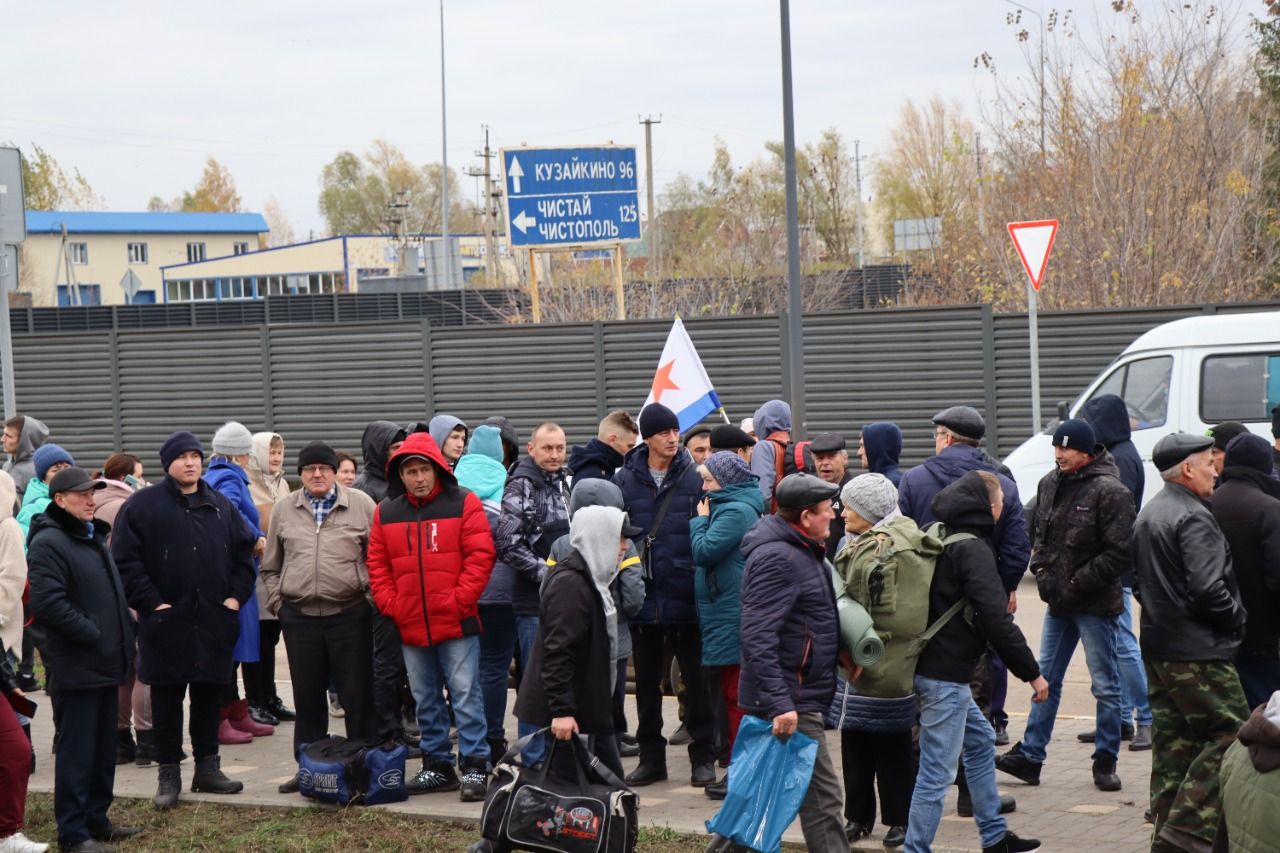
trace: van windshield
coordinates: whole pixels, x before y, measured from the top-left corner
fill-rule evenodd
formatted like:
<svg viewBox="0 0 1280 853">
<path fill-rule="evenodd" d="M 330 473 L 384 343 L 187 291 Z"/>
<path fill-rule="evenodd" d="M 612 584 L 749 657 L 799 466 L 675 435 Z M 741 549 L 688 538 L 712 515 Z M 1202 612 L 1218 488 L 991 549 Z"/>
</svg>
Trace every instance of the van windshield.
<svg viewBox="0 0 1280 853">
<path fill-rule="evenodd" d="M 1090 400 L 1106 394 L 1115 394 L 1124 400 L 1129 416 L 1131 430 L 1138 430 L 1163 426 L 1167 421 L 1167 411 L 1173 359 L 1169 355 L 1131 361 L 1116 368 L 1090 395 Z"/>
<path fill-rule="evenodd" d="M 1200 409 L 1200 419 L 1207 424 L 1216 424 L 1226 421 L 1251 422 L 1271 420 L 1271 410 L 1280 402 L 1280 352 L 1236 353 L 1206 357 L 1202 365 Z"/>
</svg>

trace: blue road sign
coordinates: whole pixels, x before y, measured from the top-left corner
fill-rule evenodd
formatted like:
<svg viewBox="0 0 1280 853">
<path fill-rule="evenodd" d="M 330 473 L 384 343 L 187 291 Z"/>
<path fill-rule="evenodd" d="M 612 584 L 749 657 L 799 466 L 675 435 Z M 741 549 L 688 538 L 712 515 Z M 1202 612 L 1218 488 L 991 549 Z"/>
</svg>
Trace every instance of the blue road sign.
<svg viewBox="0 0 1280 853">
<path fill-rule="evenodd" d="M 635 147 L 604 146 L 577 148 L 533 148 L 503 149 L 502 154 L 506 186 L 507 226 L 510 245 L 530 247 L 610 244 L 641 239 Z"/>
</svg>

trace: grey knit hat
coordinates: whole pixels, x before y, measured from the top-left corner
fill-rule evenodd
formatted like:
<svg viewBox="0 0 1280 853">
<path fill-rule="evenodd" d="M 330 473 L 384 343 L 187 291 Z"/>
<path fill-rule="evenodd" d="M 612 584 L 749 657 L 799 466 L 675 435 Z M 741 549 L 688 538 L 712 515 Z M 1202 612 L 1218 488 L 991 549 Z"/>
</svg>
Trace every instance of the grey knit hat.
<svg viewBox="0 0 1280 853">
<path fill-rule="evenodd" d="M 708 471 L 722 486 L 749 481 L 753 475 L 745 462 L 737 453 L 730 451 L 720 451 L 709 456 L 704 463 Z"/>
<path fill-rule="evenodd" d="M 253 442 L 252 435 L 246 427 L 238 422 L 231 421 L 226 423 L 215 432 L 212 441 L 213 453 L 228 457 L 232 457 L 251 454 L 253 450 Z"/>
<path fill-rule="evenodd" d="M 874 524 L 880 521 L 898 505 L 898 490 L 889 479 L 878 473 L 869 473 L 857 476 L 845 485 L 841 493 L 841 499 L 844 507 L 851 509 L 864 519 Z"/>
</svg>

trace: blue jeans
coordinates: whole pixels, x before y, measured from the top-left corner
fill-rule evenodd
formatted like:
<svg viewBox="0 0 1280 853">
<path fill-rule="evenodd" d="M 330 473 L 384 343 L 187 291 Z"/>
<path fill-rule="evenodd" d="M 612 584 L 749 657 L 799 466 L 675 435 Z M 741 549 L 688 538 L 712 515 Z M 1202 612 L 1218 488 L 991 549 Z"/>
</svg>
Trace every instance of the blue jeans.
<svg viewBox="0 0 1280 853">
<path fill-rule="evenodd" d="M 488 739 L 492 741 L 505 740 L 505 719 L 508 695 L 508 675 L 516 644 L 516 622 L 510 604 L 479 604 L 479 613 L 484 632 L 480 636 L 480 681 L 483 697 Z M 502 756 L 491 756 L 494 761 Z"/>
<path fill-rule="evenodd" d="M 532 655 L 537 639 L 539 624 L 539 616 L 516 614 L 515 618 L 516 634 L 516 654 L 517 666 L 522 678 L 528 674 L 528 663 Z M 545 737 L 537 737 L 530 742 L 521 755 L 526 766 L 532 766 L 541 762 L 546 752 Z M 540 727 L 518 719 L 517 731 L 520 738 L 537 732 Z"/>
<path fill-rule="evenodd" d="M 426 762 L 441 761 L 453 763 L 453 752 L 449 734 L 449 713 L 442 694 L 441 673 L 448 688 L 458 729 L 460 754 L 463 758 L 476 757 L 487 761 L 489 752 L 486 740 L 486 727 L 483 698 L 479 683 L 480 642 L 477 635 L 447 641 L 431 647 L 402 646 L 404 659 L 411 690 L 417 705 L 417 716 L 421 732 L 420 746 Z"/>
<path fill-rule="evenodd" d="M 999 794 L 995 777 L 994 729 L 974 701 L 968 683 L 942 681 L 916 675 L 913 683 L 920 703 L 920 752 L 919 767 L 911 800 L 904 850 L 908 853 L 929 853 L 940 822 L 946 793 L 956 779 L 958 759 L 963 756 L 964 768 L 983 847 L 993 846 L 1004 837 L 1008 827 L 1000 813 Z"/>
<path fill-rule="evenodd" d="M 1077 644 L 1083 642 L 1091 683 L 1091 691 L 1096 701 L 1096 727 L 1094 759 L 1104 758 L 1115 759 L 1120 745 L 1120 681 L 1117 648 L 1121 625 L 1120 616 L 1102 617 L 1079 613 L 1056 616 L 1045 612 L 1039 664 L 1043 676 L 1049 683 L 1049 695 L 1045 702 L 1032 705 L 1022 741 L 1021 752 L 1033 761 L 1044 763 L 1061 697 L 1063 680 Z"/>
<path fill-rule="evenodd" d="M 1120 617 L 1121 622 L 1117 652 L 1122 683 L 1121 706 L 1121 724 L 1132 724 L 1136 712 L 1136 724 L 1142 726 L 1152 726 L 1153 718 L 1148 700 L 1146 675 L 1138 640 L 1133 630 L 1133 600 L 1131 587 L 1123 587 L 1124 611 Z"/>
</svg>

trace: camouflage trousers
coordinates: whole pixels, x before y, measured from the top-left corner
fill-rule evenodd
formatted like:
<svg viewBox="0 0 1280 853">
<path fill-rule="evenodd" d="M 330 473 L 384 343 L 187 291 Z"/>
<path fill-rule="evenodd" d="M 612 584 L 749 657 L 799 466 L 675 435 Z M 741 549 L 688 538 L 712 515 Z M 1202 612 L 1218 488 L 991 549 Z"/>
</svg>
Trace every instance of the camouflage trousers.
<svg viewBox="0 0 1280 853">
<path fill-rule="evenodd" d="M 1180 662 L 1144 660 L 1153 720 L 1153 746 L 1150 790 L 1152 811 L 1155 817 L 1152 851 L 1210 849 L 1221 817 L 1219 768 L 1224 754 L 1249 714 L 1237 672 L 1230 662 L 1202 661 Z"/>
</svg>

